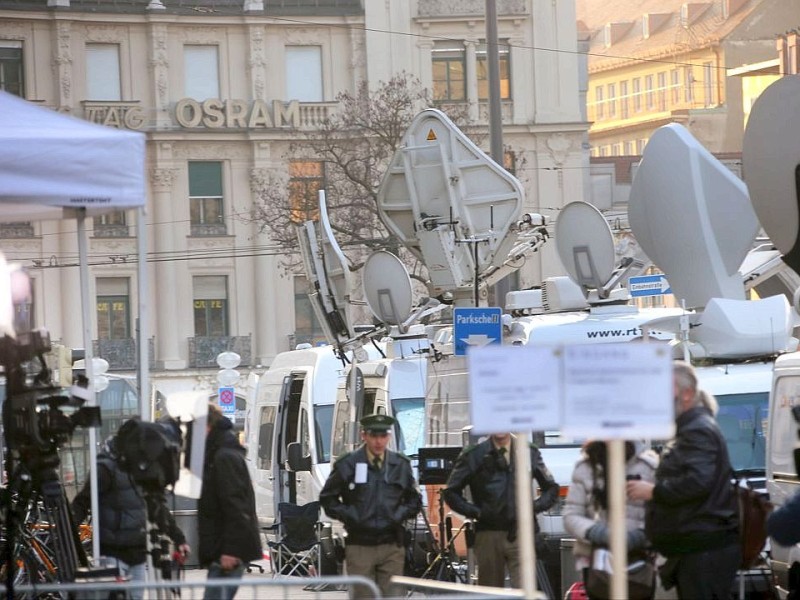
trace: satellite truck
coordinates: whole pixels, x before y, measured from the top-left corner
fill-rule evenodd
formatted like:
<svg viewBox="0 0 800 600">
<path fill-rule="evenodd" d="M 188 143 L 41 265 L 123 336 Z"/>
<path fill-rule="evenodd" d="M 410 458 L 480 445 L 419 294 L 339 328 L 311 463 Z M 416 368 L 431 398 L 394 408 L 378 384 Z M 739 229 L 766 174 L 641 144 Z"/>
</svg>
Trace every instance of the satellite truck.
<svg viewBox="0 0 800 600">
<path fill-rule="evenodd" d="M 386 412 L 399 418 L 394 440 L 400 450 L 414 457 L 420 449 L 459 449 L 470 442 L 465 344 L 487 342 L 486 337 L 459 337 L 459 330 L 443 320 L 426 326 L 419 322 L 449 307 L 441 301 L 449 297 L 456 308 L 476 305 L 482 289 L 514 271 L 524 258 L 537 251 L 549 239 L 544 217 L 522 213 L 523 197 L 520 183 L 490 160 L 439 111 L 426 110 L 414 120 L 388 170 L 378 198 L 382 221 L 431 272 L 430 297 L 414 305 L 409 278 L 400 259 L 381 251 L 368 259 L 364 277 L 365 295 L 379 327 L 356 335 L 347 317 L 352 286 L 344 257 L 331 233 L 322 194 L 320 228 L 309 221 L 299 231 L 312 302 L 332 347 L 284 352 L 261 378 L 252 377 L 247 436 L 262 521 L 270 521 L 278 501 L 315 499 L 327 473 L 326 457 L 333 459 L 357 445 L 358 419 L 367 413 Z M 501 320 L 501 342 L 516 345 L 639 341 L 644 334 L 673 343 L 677 356 L 705 363 L 697 369 L 704 387 L 719 397 L 721 421 L 737 471 L 764 478 L 764 418 L 774 355 L 795 349 L 797 342 L 791 335 L 795 315 L 783 296 L 746 301 L 746 293 L 787 275 L 778 251 L 769 246 L 752 249 L 758 225 L 743 184 L 679 126 L 668 126 L 653 136 L 631 192 L 631 227 L 643 249 L 664 272 L 683 308 L 637 309 L 621 283 L 650 264 L 645 257 L 626 258 L 615 265 L 613 238 L 604 217 L 588 203 L 571 203 L 560 212 L 554 237 L 568 276 L 545 279 L 540 288 L 509 293 Z M 534 436 L 565 495 L 581 440 L 564 439 L 559 432 L 537 432 Z M 540 520 L 554 550 L 564 535 L 559 506 Z M 317 406 L 333 417 L 329 443 L 325 440 L 326 418 L 316 418 Z M 443 458 L 435 460 L 439 476 L 451 465 Z M 335 400 L 324 380 L 338 382 Z"/>
</svg>

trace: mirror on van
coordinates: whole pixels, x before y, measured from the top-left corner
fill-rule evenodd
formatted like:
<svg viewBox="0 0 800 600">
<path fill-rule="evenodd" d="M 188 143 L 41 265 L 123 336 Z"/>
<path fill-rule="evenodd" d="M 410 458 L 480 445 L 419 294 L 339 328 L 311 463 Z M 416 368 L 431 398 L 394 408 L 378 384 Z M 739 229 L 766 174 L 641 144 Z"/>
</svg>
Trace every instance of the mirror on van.
<svg viewBox="0 0 800 600">
<path fill-rule="evenodd" d="M 311 454 L 303 456 L 300 442 L 293 442 L 287 445 L 287 461 L 290 470 L 296 472 L 311 471 Z"/>
</svg>

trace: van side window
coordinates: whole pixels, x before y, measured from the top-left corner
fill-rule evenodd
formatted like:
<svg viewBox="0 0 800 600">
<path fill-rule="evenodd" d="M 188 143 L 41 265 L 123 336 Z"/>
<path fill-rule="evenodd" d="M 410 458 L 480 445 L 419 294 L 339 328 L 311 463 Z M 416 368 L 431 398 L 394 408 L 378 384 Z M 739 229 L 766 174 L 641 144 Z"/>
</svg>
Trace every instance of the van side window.
<svg viewBox="0 0 800 600">
<path fill-rule="evenodd" d="M 258 451 L 258 469 L 267 470 L 271 468 L 272 456 L 272 444 L 276 411 L 277 406 L 268 406 L 261 409 L 259 424 Z"/>
<path fill-rule="evenodd" d="M 311 454 L 310 444 L 310 440 L 308 420 L 308 414 L 305 409 L 301 409 L 300 418 L 300 423 L 299 442 L 301 443 L 302 455 L 307 456 Z"/>
<path fill-rule="evenodd" d="M 334 457 L 342 456 L 345 452 L 347 419 L 348 419 L 350 408 L 350 403 L 346 401 L 339 401 L 336 405 L 336 409 L 333 426 L 333 437 L 331 445 L 331 452 Z"/>
</svg>

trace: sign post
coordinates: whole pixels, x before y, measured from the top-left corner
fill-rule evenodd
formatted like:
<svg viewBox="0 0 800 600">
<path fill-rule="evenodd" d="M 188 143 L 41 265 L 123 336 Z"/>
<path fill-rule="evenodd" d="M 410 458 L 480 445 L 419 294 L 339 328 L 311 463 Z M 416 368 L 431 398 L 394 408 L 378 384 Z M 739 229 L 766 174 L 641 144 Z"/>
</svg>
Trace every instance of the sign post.
<svg viewBox="0 0 800 600">
<path fill-rule="evenodd" d="M 235 419 L 236 406 L 235 397 L 235 389 L 232 387 L 220 387 L 218 391 L 218 403 L 223 414 L 233 422 Z"/>
</svg>

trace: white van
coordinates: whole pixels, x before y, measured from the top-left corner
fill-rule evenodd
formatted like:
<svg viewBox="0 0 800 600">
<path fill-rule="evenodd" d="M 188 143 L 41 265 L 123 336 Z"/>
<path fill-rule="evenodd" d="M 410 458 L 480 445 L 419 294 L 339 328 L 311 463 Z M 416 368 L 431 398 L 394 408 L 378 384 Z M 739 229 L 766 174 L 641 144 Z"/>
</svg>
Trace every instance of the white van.
<svg viewBox="0 0 800 600">
<path fill-rule="evenodd" d="M 800 404 L 800 351 L 778 357 L 774 367 L 767 432 L 767 488 L 770 500 L 777 508 L 782 505 L 793 495 L 800 492 L 800 477 L 798 477 L 795 455 L 799 436 L 798 423 L 793 419 L 792 408 Z M 800 543 L 788 548 L 772 543 L 771 550 L 773 576 L 782 598 L 789 592 L 788 580 L 789 569 L 794 565 L 800 565 Z"/>
<path fill-rule="evenodd" d="M 269 368 L 261 377 L 252 376 L 248 383 L 248 414 L 246 426 L 247 456 L 256 496 L 256 505 L 259 521 L 264 527 L 274 523 L 278 502 L 289 502 L 303 504 L 316 499 L 330 471 L 331 429 L 337 388 L 344 377 L 345 363 L 337 357 L 332 345 L 294 350 L 278 354 Z"/>
</svg>

